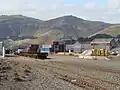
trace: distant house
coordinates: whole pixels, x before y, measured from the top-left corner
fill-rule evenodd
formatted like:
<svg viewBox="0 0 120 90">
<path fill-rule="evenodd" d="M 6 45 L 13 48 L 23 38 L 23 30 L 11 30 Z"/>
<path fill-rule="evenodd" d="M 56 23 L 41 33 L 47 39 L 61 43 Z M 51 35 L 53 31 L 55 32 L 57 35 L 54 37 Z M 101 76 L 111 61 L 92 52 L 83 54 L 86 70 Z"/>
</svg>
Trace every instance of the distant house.
<svg viewBox="0 0 120 90">
<path fill-rule="evenodd" d="M 103 39 L 94 39 L 91 43 L 92 48 L 94 48 L 107 49 L 109 51 L 116 47 L 117 44 L 116 43 L 115 39 L 111 38 L 107 39 L 105 38 Z"/>
</svg>

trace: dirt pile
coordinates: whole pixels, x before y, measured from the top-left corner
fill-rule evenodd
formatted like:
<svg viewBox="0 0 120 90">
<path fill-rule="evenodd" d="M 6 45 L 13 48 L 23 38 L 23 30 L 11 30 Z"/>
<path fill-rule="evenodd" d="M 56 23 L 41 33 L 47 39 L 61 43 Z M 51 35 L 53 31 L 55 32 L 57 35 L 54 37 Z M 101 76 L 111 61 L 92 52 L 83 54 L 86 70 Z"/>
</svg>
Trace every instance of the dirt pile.
<svg viewBox="0 0 120 90">
<path fill-rule="evenodd" d="M 19 67 L 19 63 L 11 61 L 6 60 L 4 61 L 5 60 L 0 60 L 0 82 L 6 82 L 10 81 L 11 82 L 20 82 L 31 81 L 32 80 L 32 76 L 33 76 L 31 71 L 31 67 L 27 66 L 28 65 L 23 65 L 23 67 Z"/>
<path fill-rule="evenodd" d="M 28 86 L 30 83 L 31 82 L 36 79 L 36 78 L 31 67 L 25 64 L 21 64 L 18 62 L 16 62 L 12 60 L 2 60 L 1 58 L 0 63 L 0 90 L 5 89 L 3 90 L 13 89 L 11 90 L 16 89 L 18 89 L 15 87 L 22 88 L 21 85 L 23 85 L 24 87 L 24 84 L 26 89 L 26 87 L 29 88 L 29 86 Z M 21 88 L 20 90 L 22 90 Z"/>
<path fill-rule="evenodd" d="M 44 71 L 45 68 L 41 65 L 39 64 L 44 62 L 42 61 L 43 62 L 38 62 L 33 59 L 17 57 L 13 57 L 15 58 L 9 58 L 5 60 L 0 59 L 0 90 L 76 90 L 76 88 L 79 88 L 75 86 L 70 84 L 70 83 L 60 79 L 55 76 L 49 72 L 48 73 L 45 69 Z M 79 90 L 81 90 L 80 88 Z"/>
</svg>

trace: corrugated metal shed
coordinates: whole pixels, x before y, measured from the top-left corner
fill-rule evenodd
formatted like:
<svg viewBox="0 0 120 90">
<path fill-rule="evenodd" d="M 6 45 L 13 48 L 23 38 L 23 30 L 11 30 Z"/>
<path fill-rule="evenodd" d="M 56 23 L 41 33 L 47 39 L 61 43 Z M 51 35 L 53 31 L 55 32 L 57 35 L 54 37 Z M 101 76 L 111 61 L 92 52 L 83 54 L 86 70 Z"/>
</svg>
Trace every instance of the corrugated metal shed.
<svg viewBox="0 0 120 90">
<path fill-rule="evenodd" d="M 69 50 L 73 50 L 73 47 L 75 46 L 71 45 L 66 45 L 66 50 L 68 51 Z"/>
<path fill-rule="evenodd" d="M 71 45 L 66 45 L 66 50 L 68 51 L 69 50 L 73 50 L 75 52 L 83 52 L 81 51 L 92 49 L 91 46 L 91 44 L 82 44 L 78 42 L 75 43 Z"/>
<path fill-rule="evenodd" d="M 84 50 L 88 50 L 92 49 L 92 48 L 91 44 L 87 43 L 89 44 L 83 44 L 83 48 Z"/>
</svg>

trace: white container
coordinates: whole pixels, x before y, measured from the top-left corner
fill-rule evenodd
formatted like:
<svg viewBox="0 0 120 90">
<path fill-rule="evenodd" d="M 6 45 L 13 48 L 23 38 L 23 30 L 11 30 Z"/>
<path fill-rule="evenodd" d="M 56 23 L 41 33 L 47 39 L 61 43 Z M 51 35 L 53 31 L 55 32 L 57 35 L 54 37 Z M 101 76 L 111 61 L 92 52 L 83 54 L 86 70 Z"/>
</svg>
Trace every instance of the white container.
<svg viewBox="0 0 120 90">
<path fill-rule="evenodd" d="M 41 46 L 43 47 L 41 48 L 51 48 L 53 46 L 51 45 L 47 44 L 49 45 L 46 44 Z"/>
</svg>

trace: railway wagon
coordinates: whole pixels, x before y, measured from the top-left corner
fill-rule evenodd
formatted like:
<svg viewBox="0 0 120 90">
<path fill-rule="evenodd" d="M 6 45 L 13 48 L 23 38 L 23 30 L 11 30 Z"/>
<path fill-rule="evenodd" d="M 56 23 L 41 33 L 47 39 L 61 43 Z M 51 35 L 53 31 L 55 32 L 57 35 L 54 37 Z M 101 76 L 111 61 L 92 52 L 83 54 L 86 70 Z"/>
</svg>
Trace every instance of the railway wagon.
<svg viewBox="0 0 120 90">
<path fill-rule="evenodd" d="M 41 48 L 39 44 L 34 44 L 30 45 L 22 51 L 18 53 L 17 51 L 15 54 L 16 55 L 28 57 L 36 58 L 41 59 L 46 59 L 48 55 L 48 53 L 47 52 L 43 52 L 39 51 L 42 50 L 39 48 Z"/>
</svg>

